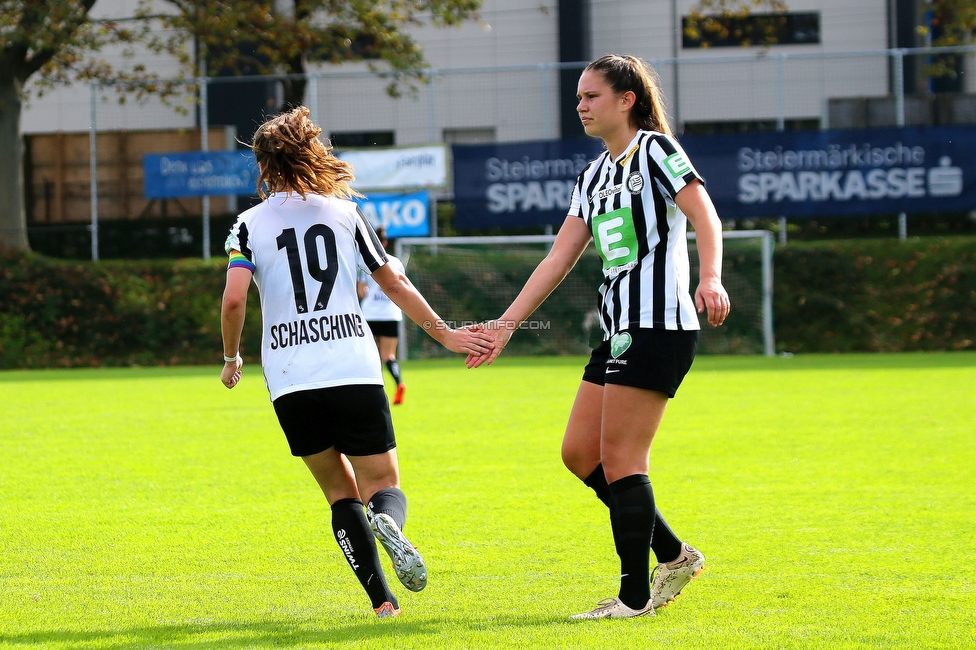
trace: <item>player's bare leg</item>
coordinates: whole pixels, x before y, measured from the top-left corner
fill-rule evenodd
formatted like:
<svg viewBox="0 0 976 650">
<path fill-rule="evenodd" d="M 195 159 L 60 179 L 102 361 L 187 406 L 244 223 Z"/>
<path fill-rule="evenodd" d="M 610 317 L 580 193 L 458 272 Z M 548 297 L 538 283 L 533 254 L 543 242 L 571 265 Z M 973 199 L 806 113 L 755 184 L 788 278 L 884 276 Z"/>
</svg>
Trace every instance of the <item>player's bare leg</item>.
<svg viewBox="0 0 976 650">
<path fill-rule="evenodd" d="M 563 440 L 561 452 L 564 464 L 573 474 L 584 481 L 601 462 L 600 447 L 600 433 L 602 426 L 603 394 L 604 387 L 596 384 L 584 381 L 580 385 L 572 409 Z"/>
<path fill-rule="evenodd" d="M 317 454 L 303 457 L 304 461 L 324 493 L 332 511 L 332 525 L 334 536 L 348 563 L 370 599 L 373 608 L 378 617 L 391 617 L 399 614 L 399 606 L 385 579 L 377 550 L 356 482 L 355 472 L 350 459 L 331 448 Z"/>
</svg>

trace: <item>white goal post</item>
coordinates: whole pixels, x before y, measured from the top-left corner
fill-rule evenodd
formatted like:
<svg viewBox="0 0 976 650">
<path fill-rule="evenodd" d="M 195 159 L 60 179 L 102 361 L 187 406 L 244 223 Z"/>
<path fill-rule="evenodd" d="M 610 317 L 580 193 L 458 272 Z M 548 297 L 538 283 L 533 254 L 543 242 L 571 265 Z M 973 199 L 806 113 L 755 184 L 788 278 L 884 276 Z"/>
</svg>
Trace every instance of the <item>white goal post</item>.
<svg viewBox="0 0 976 650">
<path fill-rule="evenodd" d="M 764 230 L 723 231 L 723 238 L 726 242 L 726 260 L 731 243 L 736 240 L 758 240 L 761 263 L 761 278 L 757 278 L 749 293 L 754 294 L 761 306 L 761 325 L 757 319 L 756 327 L 761 327 L 761 351 L 766 356 L 775 356 L 775 345 L 773 323 L 773 262 L 774 236 L 772 232 Z M 440 249 L 445 252 L 463 247 L 475 247 L 481 250 L 497 248 L 503 250 L 526 245 L 551 245 L 556 235 L 524 235 L 518 236 L 423 237 L 400 238 L 394 241 L 394 253 L 403 263 L 410 275 L 410 259 L 412 252 L 423 250 L 435 257 Z M 402 359 L 408 359 L 407 318 L 400 322 L 398 356 Z M 730 290 L 733 312 L 737 309 L 737 296 Z M 695 232 L 687 234 L 690 242 L 695 241 Z M 692 253 L 692 264 L 697 269 L 697 257 Z M 468 255 L 477 256 L 479 252 L 469 252 Z M 515 299 L 513 294 L 508 300 Z M 727 281 L 726 288 L 731 288 Z"/>
</svg>

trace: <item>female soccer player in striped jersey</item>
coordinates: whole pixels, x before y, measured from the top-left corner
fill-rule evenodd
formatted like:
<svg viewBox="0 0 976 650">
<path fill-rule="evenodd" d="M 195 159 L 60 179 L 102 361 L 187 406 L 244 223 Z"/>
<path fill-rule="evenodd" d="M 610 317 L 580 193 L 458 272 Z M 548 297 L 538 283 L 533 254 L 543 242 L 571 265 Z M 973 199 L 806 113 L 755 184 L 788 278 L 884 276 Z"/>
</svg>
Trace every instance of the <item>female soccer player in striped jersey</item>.
<svg viewBox="0 0 976 650">
<path fill-rule="evenodd" d="M 644 61 L 632 56 L 607 55 L 587 65 L 578 83 L 578 114 L 588 135 L 602 138 L 607 150 L 580 173 L 568 215 L 550 252 L 533 273 L 516 299 L 501 317 L 487 326 L 495 336 L 495 346 L 489 354 L 468 356 L 469 368 L 494 361 L 521 322 L 528 318 L 571 270 L 592 238 L 603 261 L 604 280 L 599 289 L 599 308 L 605 341 L 593 351 L 574 402 L 562 445 L 562 461 L 609 506 L 612 533 L 622 573 L 618 595 L 601 601 L 596 608 L 572 618 L 625 618 L 654 614 L 654 610 L 672 601 L 686 583 L 703 569 L 704 555 L 675 536 L 656 508 L 648 475 L 650 447 L 670 398 L 674 396 L 695 355 L 700 327 L 697 314 L 705 311 L 712 326 L 722 325 L 731 307 L 721 280 L 722 248 L 721 224 L 702 180 L 669 129 L 656 75 Z M 696 232 L 701 272 L 694 298 L 690 295 L 686 221 L 690 221 Z M 650 585 L 649 546 L 658 560 L 654 582 Z"/>
<path fill-rule="evenodd" d="M 224 362 L 220 380 L 231 389 L 242 379 L 239 348 L 249 284 L 253 280 L 259 289 L 263 325 L 262 366 L 273 406 L 293 455 L 303 458 L 331 506 L 333 535 L 367 594 L 378 617 L 399 615 L 399 603 L 389 588 L 380 565 L 374 535 L 392 558 L 398 578 L 410 591 L 420 591 L 427 583 L 427 569 L 420 555 L 402 533 L 406 515 L 406 497 L 399 487 L 399 472 L 394 433 L 377 350 L 362 315 L 356 288 L 358 259 L 394 302 L 438 341 L 453 352 L 484 354 L 490 349 L 485 333 L 448 329 L 402 272 L 392 267 L 374 231 L 351 197 L 352 169 L 319 140 L 321 129 L 309 119 L 309 110 L 302 106 L 268 121 L 256 131 L 252 147 L 260 169 L 258 190 L 263 202 L 240 215 L 225 244 L 230 257 L 221 311 Z"/>
</svg>

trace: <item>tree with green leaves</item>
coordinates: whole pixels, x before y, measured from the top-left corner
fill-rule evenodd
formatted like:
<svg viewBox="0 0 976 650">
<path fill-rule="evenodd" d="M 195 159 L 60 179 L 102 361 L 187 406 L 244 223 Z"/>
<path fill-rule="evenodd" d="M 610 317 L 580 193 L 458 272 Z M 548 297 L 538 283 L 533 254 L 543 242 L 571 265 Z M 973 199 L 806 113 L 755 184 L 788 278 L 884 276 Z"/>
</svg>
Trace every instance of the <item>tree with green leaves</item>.
<svg viewBox="0 0 976 650">
<path fill-rule="evenodd" d="M 23 154 L 20 121 L 28 80 L 36 80 L 36 91 L 74 79 L 89 80 L 105 80 L 117 78 L 119 72 L 95 56 L 105 47 L 113 44 L 130 45 L 138 39 L 138 34 L 116 22 L 91 20 L 89 13 L 96 0 L 47 2 L 40 0 L 0 0 L 0 150 L 3 154 L 0 158 L 0 248 L 28 250 L 24 209 Z M 135 67 L 127 73 L 133 79 L 146 76 L 145 70 Z"/>
<path fill-rule="evenodd" d="M 286 0 L 164 0 L 179 11 L 161 18 L 164 25 L 178 34 L 191 34 L 209 74 L 305 74 L 311 62 L 340 63 L 350 61 L 367 61 L 373 71 L 385 67 L 394 72 L 406 73 L 423 69 L 427 65 L 420 46 L 405 29 L 429 23 L 439 27 L 456 26 L 477 16 L 482 0 Z M 284 82 L 284 109 L 303 103 L 305 79 L 292 77 Z M 154 38 L 153 47 L 179 56 L 186 51 L 180 37 Z M 152 0 L 141 0 L 140 15 L 147 16 L 152 12 Z M 388 90 L 396 95 L 402 87 L 394 76 Z"/>
<path fill-rule="evenodd" d="M 299 74 L 307 72 L 309 62 L 367 61 L 373 70 L 403 72 L 421 69 L 426 65 L 420 45 L 409 35 L 408 28 L 419 25 L 452 26 L 474 18 L 482 0 L 173 0 L 141 0 L 132 20 L 95 20 L 89 14 L 96 0 L 0 0 L 0 152 L 0 249 L 28 250 L 24 205 L 23 154 L 20 126 L 22 106 L 31 87 L 37 95 L 56 85 L 79 81 L 122 82 L 121 89 L 135 92 L 137 97 L 153 94 L 165 97 L 176 93 L 182 84 L 165 82 L 147 68 L 139 53 L 173 56 L 181 65 L 183 78 L 195 78 L 203 67 L 207 73 L 252 74 L 278 73 Z M 301 104 L 304 96 L 304 79 L 290 79 L 285 85 L 285 106 Z M 111 66 L 99 54 L 109 46 L 121 47 L 129 66 Z M 394 94 L 404 87 L 395 76 L 388 89 Z"/>
</svg>

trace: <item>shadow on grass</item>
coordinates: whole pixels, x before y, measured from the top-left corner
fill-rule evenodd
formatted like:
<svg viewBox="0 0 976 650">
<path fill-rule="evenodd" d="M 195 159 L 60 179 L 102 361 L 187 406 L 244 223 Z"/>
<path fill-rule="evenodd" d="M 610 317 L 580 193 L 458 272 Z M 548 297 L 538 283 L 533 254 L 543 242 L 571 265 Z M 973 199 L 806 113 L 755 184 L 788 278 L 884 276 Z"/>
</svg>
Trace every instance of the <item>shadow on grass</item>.
<svg viewBox="0 0 976 650">
<path fill-rule="evenodd" d="M 420 621 L 412 621 L 403 617 L 393 620 L 372 619 L 357 623 L 352 616 L 348 625 L 344 625 L 338 620 L 324 621 L 320 630 L 311 622 L 272 621 L 248 623 L 208 623 L 108 629 L 89 631 L 55 630 L 31 632 L 20 634 L 0 634 L 0 645 L 17 647 L 88 648 L 103 650 L 128 650 L 175 647 L 183 649 L 233 649 L 259 646 L 280 648 L 347 647 L 382 639 L 384 644 L 400 644 L 406 647 L 433 647 L 437 645 L 466 647 L 465 638 L 470 634 L 476 635 L 505 628 L 508 636 L 515 630 L 548 627 L 560 623 L 571 623 L 563 617 L 511 615 L 469 620 L 426 618 Z"/>
</svg>

